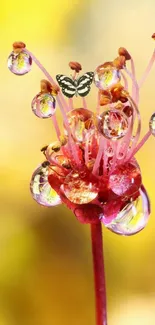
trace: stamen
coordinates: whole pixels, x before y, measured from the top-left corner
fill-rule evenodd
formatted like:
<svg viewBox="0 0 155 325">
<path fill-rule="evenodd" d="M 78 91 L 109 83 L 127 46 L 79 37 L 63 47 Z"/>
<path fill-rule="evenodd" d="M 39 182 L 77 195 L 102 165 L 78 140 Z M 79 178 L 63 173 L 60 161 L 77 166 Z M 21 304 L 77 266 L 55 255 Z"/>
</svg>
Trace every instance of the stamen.
<svg viewBox="0 0 155 325">
<path fill-rule="evenodd" d="M 152 134 L 150 130 L 144 135 L 144 136 L 137 146 L 136 147 L 132 153 L 132 156 L 131 154 L 130 158 L 131 160 L 133 156 L 139 151 L 149 138 Z"/>
<path fill-rule="evenodd" d="M 142 77 L 139 82 L 139 88 L 140 88 L 142 87 L 150 72 L 154 63 L 155 59 L 155 48 L 154 51 L 147 67 Z"/>
</svg>

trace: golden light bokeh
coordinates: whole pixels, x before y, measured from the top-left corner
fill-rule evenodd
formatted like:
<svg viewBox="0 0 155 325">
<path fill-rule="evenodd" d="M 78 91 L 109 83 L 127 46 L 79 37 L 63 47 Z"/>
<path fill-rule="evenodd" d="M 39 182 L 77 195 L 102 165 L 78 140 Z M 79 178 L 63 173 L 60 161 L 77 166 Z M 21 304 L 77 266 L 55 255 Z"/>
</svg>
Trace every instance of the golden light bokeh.
<svg viewBox="0 0 155 325">
<path fill-rule="evenodd" d="M 0 11 L 0 33 L 1 37 L 0 66 L 1 115 L 0 140 L 1 155 L 0 164 L 1 185 L 0 189 L 1 205 L 0 228 L 0 325 L 69 325 L 94 325 L 94 304 L 93 281 L 89 227 L 80 225 L 75 218 L 65 207 L 49 208 L 40 207 L 32 200 L 29 189 L 29 182 L 33 171 L 43 159 L 40 149 L 43 145 L 52 141 L 55 137 L 52 122 L 47 120 L 39 120 L 32 114 L 30 105 L 32 98 L 38 93 L 40 80 L 44 77 L 34 64 L 32 71 L 27 76 L 17 77 L 7 69 L 7 58 L 11 51 L 12 42 L 20 40 L 26 43 L 28 49 L 34 53 L 54 77 L 58 73 L 69 73 L 68 62 L 74 60 L 82 63 L 84 71 L 93 71 L 98 65 L 115 57 L 120 46 L 126 47 L 132 54 L 135 60 L 138 79 L 140 78 L 153 52 L 154 44 L 151 36 L 155 30 L 155 5 L 154 0 L 143 1 L 125 0 L 81 0 L 33 1 L 28 0 L 25 2 L 8 0 L 2 3 Z M 141 311 L 145 308 L 144 318 L 150 325 L 154 325 L 155 320 L 152 308 L 155 291 L 155 283 L 154 276 L 155 270 L 154 255 L 155 239 L 154 235 L 155 227 L 154 215 L 155 211 L 154 187 L 155 181 L 154 165 L 155 157 L 155 140 L 153 136 L 137 156 L 143 175 L 143 181 L 148 191 L 152 205 L 152 211 L 150 220 L 146 229 L 137 235 L 129 238 L 120 237 L 105 230 L 104 235 L 104 246 L 106 269 L 109 321 L 109 325 L 123 324 L 142 325 Z M 141 91 L 140 106 L 143 127 L 142 136 L 147 131 L 149 119 L 154 110 L 155 102 L 154 90 L 155 78 L 155 66 Z M 95 98 L 90 96 L 88 100 L 91 109 L 95 106 Z M 61 116 L 58 111 L 57 115 L 59 120 Z"/>
</svg>

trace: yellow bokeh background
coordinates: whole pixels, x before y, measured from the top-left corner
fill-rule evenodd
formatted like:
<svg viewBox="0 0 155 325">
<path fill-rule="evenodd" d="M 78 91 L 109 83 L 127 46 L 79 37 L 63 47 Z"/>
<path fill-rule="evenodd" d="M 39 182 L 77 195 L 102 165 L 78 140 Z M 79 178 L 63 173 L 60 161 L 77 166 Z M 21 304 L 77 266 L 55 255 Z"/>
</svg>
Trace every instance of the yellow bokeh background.
<svg viewBox="0 0 155 325">
<path fill-rule="evenodd" d="M 51 120 L 39 120 L 32 114 L 30 106 L 31 100 L 39 90 L 39 82 L 44 76 L 34 64 L 31 73 L 23 77 L 15 77 L 7 68 L 7 57 L 11 51 L 11 44 L 18 39 L 27 43 L 27 48 L 35 54 L 54 77 L 58 73 L 69 73 L 68 62 L 74 60 L 82 63 L 84 72 L 94 70 L 96 66 L 106 61 L 114 59 L 120 46 L 126 47 L 132 54 L 135 60 L 138 80 L 142 74 L 152 53 L 154 45 L 151 35 L 155 30 L 155 5 L 154 0 L 145 1 L 125 0 L 72 0 L 18 1 L 7 0 L 1 4 L 0 13 L 0 39 L 1 43 L 0 58 L 0 102 L 1 106 L 0 121 L 0 177 L 1 181 L 0 194 L 0 325 L 94 325 L 94 299 L 92 266 L 89 227 L 79 224 L 71 213 L 64 207 L 60 207 L 48 209 L 38 205 L 32 200 L 29 189 L 29 182 L 33 171 L 43 158 L 40 152 L 41 147 L 55 139 L 55 135 Z M 155 174 L 154 170 L 155 162 L 155 140 L 153 136 L 137 156 L 143 175 L 143 181 L 148 191 L 152 205 L 152 211 L 150 220 L 146 229 L 137 235 L 129 238 L 120 237 L 104 230 L 104 246 L 106 270 L 109 325 L 134 325 L 155 324 L 154 306 L 155 302 L 155 263 L 154 259 L 155 243 L 155 223 L 154 219 L 155 211 Z M 155 66 L 141 91 L 140 106 L 143 127 L 142 136 L 147 131 L 149 118 L 154 111 L 155 101 L 154 91 L 155 79 Z M 96 99 L 91 97 L 88 99 L 89 107 L 93 109 Z M 57 114 L 59 121 L 61 117 L 59 111 Z"/>
</svg>

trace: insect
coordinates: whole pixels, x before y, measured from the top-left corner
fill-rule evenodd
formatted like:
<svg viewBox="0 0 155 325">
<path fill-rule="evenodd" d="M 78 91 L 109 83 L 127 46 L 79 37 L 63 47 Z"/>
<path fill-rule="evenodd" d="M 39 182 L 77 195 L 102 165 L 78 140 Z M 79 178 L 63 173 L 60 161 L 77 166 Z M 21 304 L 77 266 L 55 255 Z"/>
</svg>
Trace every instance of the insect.
<svg viewBox="0 0 155 325">
<path fill-rule="evenodd" d="M 74 95 L 83 97 L 87 95 L 89 93 L 90 89 L 90 85 L 91 85 L 93 81 L 94 73 L 92 72 L 88 72 L 76 79 L 71 78 L 61 74 L 56 75 L 56 78 L 59 85 L 62 89 L 63 94 L 67 97 L 71 99 Z"/>
</svg>

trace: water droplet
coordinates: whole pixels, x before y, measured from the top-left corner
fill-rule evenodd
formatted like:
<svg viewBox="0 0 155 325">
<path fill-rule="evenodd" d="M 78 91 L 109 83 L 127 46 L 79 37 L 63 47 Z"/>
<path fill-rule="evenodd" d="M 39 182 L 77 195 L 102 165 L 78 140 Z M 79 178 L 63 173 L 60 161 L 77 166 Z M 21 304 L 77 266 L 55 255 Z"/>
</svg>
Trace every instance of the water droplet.
<svg viewBox="0 0 155 325">
<path fill-rule="evenodd" d="M 96 87 L 100 89 L 105 90 L 113 86 L 119 82 L 121 77 L 120 78 L 120 74 L 119 70 L 114 67 L 110 66 L 106 66 L 106 68 L 104 64 L 99 66 L 98 67 L 94 74 L 94 80 Z"/>
<path fill-rule="evenodd" d="M 105 137 L 109 139 L 116 140 L 121 138 L 125 136 L 128 130 L 128 120 L 124 113 L 118 110 L 115 110 L 111 109 L 101 114 L 99 118 L 98 127 L 98 131 Z"/>
<path fill-rule="evenodd" d="M 16 52 L 12 51 L 9 57 L 8 58 L 8 67 L 11 72 L 17 75 L 25 75 L 27 73 L 31 70 L 32 63 L 32 59 L 30 55 L 23 50 L 18 53 L 14 53 Z"/>
<path fill-rule="evenodd" d="M 149 124 L 150 130 L 153 136 L 155 136 L 155 113 L 151 116 Z"/>
<path fill-rule="evenodd" d="M 140 170 L 136 164 L 132 163 L 126 163 L 124 164 L 119 166 L 115 168 L 115 169 L 111 174 L 109 178 L 109 185 L 111 190 L 116 194 L 120 196 L 125 195 L 123 194 L 130 196 L 138 191 L 141 185 L 141 175 Z"/>
<path fill-rule="evenodd" d="M 46 95 L 45 93 L 43 94 L 40 93 L 36 95 L 32 101 L 31 108 L 32 106 L 32 110 L 35 115 L 40 118 L 48 118 L 55 114 L 55 108 L 56 104 L 55 99 L 52 95 L 47 93 Z"/>
<path fill-rule="evenodd" d="M 34 172 L 32 176 L 30 184 L 30 188 L 32 196 L 39 204 L 50 207 L 51 206 L 53 206 L 61 204 L 61 200 L 59 196 L 55 190 L 51 187 L 48 181 L 48 167 L 42 167 L 45 166 L 41 164 Z"/>
<path fill-rule="evenodd" d="M 108 229 L 117 234 L 127 236 L 133 235 L 139 232 L 146 227 L 149 218 L 150 212 L 150 202 L 146 191 L 143 185 L 140 189 L 139 193 L 140 193 L 139 197 L 134 201 L 127 204 L 125 206 L 117 215 L 117 216 L 112 222 L 105 226 L 108 228 Z"/>
<path fill-rule="evenodd" d="M 93 112 L 83 108 L 78 108 L 70 111 L 67 115 L 68 120 L 71 132 L 74 139 L 75 140 L 79 142 L 83 142 L 85 137 L 85 136 L 90 129 L 94 128 L 95 118 Z"/>
<path fill-rule="evenodd" d="M 62 185 L 62 189 L 67 198 L 72 202 L 78 204 L 86 204 L 90 202 L 96 198 L 98 194 L 98 189 L 97 184 L 94 183 L 89 180 L 90 179 L 86 177 L 81 179 L 78 173 L 71 172 L 71 173 L 66 176 L 64 184 Z"/>
<path fill-rule="evenodd" d="M 110 146 L 109 145 L 105 152 L 108 157 L 113 157 L 114 153 L 113 148 Z"/>
</svg>

